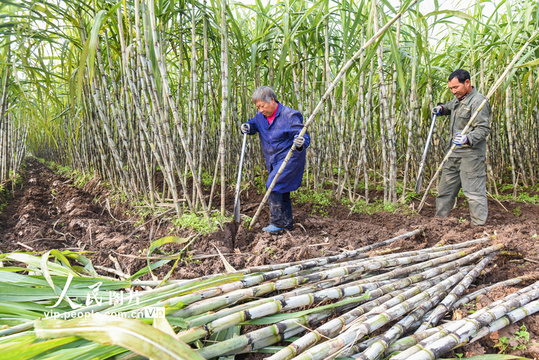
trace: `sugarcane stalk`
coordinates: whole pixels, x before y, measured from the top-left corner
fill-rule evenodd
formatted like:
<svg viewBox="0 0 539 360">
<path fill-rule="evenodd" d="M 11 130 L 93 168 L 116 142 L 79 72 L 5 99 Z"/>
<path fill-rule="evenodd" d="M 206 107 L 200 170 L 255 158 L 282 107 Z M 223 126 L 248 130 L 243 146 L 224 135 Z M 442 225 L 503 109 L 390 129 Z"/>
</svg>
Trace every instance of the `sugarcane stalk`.
<svg viewBox="0 0 539 360">
<path fill-rule="evenodd" d="M 298 360 L 305 360 L 309 359 L 316 360 L 321 360 L 327 357 L 333 358 L 343 349 L 348 346 L 352 345 L 368 334 L 378 329 L 393 320 L 403 315 L 410 309 L 416 308 L 425 302 L 430 298 L 452 286 L 463 278 L 465 274 L 460 272 L 447 279 L 411 298 L 397 305 L 390 308 L 386 311 L 370 318 L 361 323 L 352 326 L 343 333 L 335 338 L 311 348 L 295 358 Z"/>
<path fill-rule="evenodd" d="M 521 307 L 510 312 L 506 315 L 495 321 L 481 328 L 477 333 L 472 336 L 470 343 L 476 342 L 482 338 L 506 327 L 519 321 L 539 311 L 539 300 L 535 300 Z"/>
<path fill-rule="evenodd" d="M 326 300 L 343 298 L 357 296 L 369 289 L 367 284 L 350 286 L 349 284 L 334 288 L 318 291 L 311 294 L 304 294 L 289 298 L 285 300 L 279 300 L 257 306 L 248 310 L 228 315 L 207 324 L 203 327 L 195 328 L 185 332 L 178 338 L 185 342 L 191 342 L 207 334 L 222 330 L 231 326 L 238 324 L 246 319 L 254 319 L 303 306 L 305 306 Z M 385 261 L 378 261 L 364 264 L 353 267 L 346 267 L 341 269 L 347 273 L 361 273 L 366 270 L 374 270 L 382 267 L 393 266 L 409 263 L 416 257 L 412 257 L 409 259 L 389 259 Z M 402 272 L 407 273 L 423 268 L 432 266 L 431 263 L 435 263 L 441 261 L 440 259 L 449 259 L 455 256 L 462 257 L 467 252 L 461 252 L 425 262 L 401 270 Z M 177 302 L 182 305 L 189 300 L 183 299 Z M 431 254 L 418 255 L 427 258 L 434 256 Z M 464 259 L 473 259 L 474 254 L 468 256 L 464 256 Z M 170 306 L 174 306 L 175 304 L 166 303 Z"/>
<path fill-rule="evenodd" d="M 187 163 L 192 174 L 193 183 L 197 190 L 206 218 L 209 220 L 210 218 L 200 183 L 198 179 L 197 171 L 195 169 L 190 151 L 188 147 L 182 125 L 181 125 L 178 113 L 172 97 L 168 83 L 166 68 L 162 60 L 160 45 L 159 47 L 157 32 L 155 23 L 154 4 L 153 0 L 150 0 L 148 4 L 149 16 L 151 27 L 153 31 L 154 48 L 161 75 L 163 95 L 167 98 L 174 120 L 184 150 Z"/>
<path fill-rule="evenodd" d="M 451 310 L 454 303 L 459 299 L 462 294 L 497 254 L 494 251 L 478 263 L 476 267 L 465 276 L 465 277 L 441 302 L 436 308 L 431 316 L 418 328 L 416 332 L 420 332 L 433 325 L 435 326 L 445 314 Z"/>
<path fill-rule="evenodd" d="M 426 312 L 433 308 L 440 299 L 447 294 L 447 291 L 437 294 L 427 301 L 415 309 L 408 315 L 394 325 L 385 333 L 381 337 L 381 338 L 372 344 L 358 356 L 354 356 L 354 358 L 365 360 L 373 360 L 378 359 L 391 344 L 397 340 L 400 336 L 411 328 L 413 324 L 419 320 L 424 316 Z"/>
<path fill-rule="evenodd" d="M 508 287 L 519 284 L 526 281 L 537 279 L 538 275 L 536 274 L 530 274 L 532 275 L 527 275 L 510 279 L 485 287 L 463 297 L 453 304 L 453 308 L 458 308 L 462 305 L 466 304 L 477 298 L 479 296 L 485 294 L 489 292 L 495 288 L 502 286 L 503 287 Z"/>
<path fill-rule="evenodd" d="M 366 42 L 350 59 L 341 69 L 333 81 L 329 85 L 322 98 L 309 117 L 299 135 L 300 136 L 304 136 L 309 126 L 317 115 L 328 98 L 332 93 L 335 87 L 340 81 L 344 74 L 366 49 L 387 31 L 396 20 L 400 18 L 405 11 L 411 6 L 415 4 L 419 0 L 412 0 L 406 7 L 405 9 L 401 9 L 398 14 L 394 17 Z M 272 182 L 268 188 L 262 201 L 249 225 L 252 228 L 259 216 L 262 208 L 266 203 L 270 194 L 291 157 L 296 149 L 295 145 L 292 146 L 282 163 Z"/>
<path fill-rule="evenodd" d="M 495 315 L 488 311 L 495 309 L 502 317 L 506 312 L 511 311 L 511 302 L 514 310 L 530 301 L 530 296 L 520 298 L 530 292 L 536 292 L 539 288 L 539 282 L 520 290 L 501 299 L 480 310 L 464 319 L 455 321 L 445 324 L 441 330 L 424 339 L 417 344 L 394 356 L 392 360 L 403 360 L 413 355 L 415 360 L 418 353 L 429 346 L 436 343 L 440 340 L 445 338 L 441 345 L 447 348 L 448 336 L 469 324 L 465 329 L 470 334 L 478 330 L 482 327 L 476 319 L 486 313 L 492 319 Z M 440 342 L 435 346 L 440 347 Z M 521 305 L 520 300 L 524 300 Z M 501 308 L 497 306 L 502 305 Z"/>
<path fill-rule="evenodd" d="M 428 345 L 418 352 L 414 354 L 414 359 L 420 360 L 435 359 L 446 352 L 467 341 L 469 337 L 479 330 L 482 327 L 487 325 L 500 318 L 509 312 L 522 306 L 539 297 L 539 289 L 535 289 L 513 300 L 492 308 L 490 308 L 479 316 L 473 317 L 468 317 L 465 321 L 464 325 L 459 328 L 455 331 L 447 335 L 433 343 Z"/>
<path fill-rule="evenodd" d="M 321 338 L 320 334 L 326 336 L 330 333 L 324 329 L 334 326 L 343 326 L 357 320 L 364 313 L 355 311 L 350 312 L 350 317 L 345 320 L 341 318 L 333 320 L 316 331 L 309 333 L 289 346 L 272 356 L 270 360 L 278 360 L 289 359 L 297 355 L 318 342 Z M 436 268 L 432 268 L 421 273 L 396 281 L 391 284 L 370 292 L 372 297 L 378 297 L 385 293 L 406 287 L 412 284 L 432 277 L 434 282 L 436 276 L 442 274 L 442 280 L 453 274 L 452 270 L 457 268 L 476 258 L 469 255 L 450 263 L 446 263 Z M 405 295 L 400 295 L 396 298 L 390 300 L 376 309 L 370 309 L 371 313 L 379 313 L 385 311 L 391 306 L 397 305 L 411 296 L 415 296 L 421 291 L 426 290 L 425 285 L 432 286 L 435 284 L 427 281 L 409 289 Z M 416 267 L 412 269 L 403 269 L 398 272 L 405 273 L 418 270 Z M 491 250 L 492 251 L 498 248 L 497 247 Z"/>
</svg>

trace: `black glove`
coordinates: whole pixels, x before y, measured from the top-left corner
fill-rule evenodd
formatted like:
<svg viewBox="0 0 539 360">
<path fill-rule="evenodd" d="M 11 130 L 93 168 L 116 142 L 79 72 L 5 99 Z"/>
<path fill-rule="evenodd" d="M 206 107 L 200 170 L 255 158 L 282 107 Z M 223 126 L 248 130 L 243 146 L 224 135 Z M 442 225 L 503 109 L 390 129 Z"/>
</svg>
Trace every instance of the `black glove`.
<svg viewBox="0 0 539 360">
<path fill-rule="evenodd" d="M 251 124 L 245 123 L 241 125 L 240 129 L 242 134 L 245 134 L 250 132 L 250 125 Z"/>
</svg>

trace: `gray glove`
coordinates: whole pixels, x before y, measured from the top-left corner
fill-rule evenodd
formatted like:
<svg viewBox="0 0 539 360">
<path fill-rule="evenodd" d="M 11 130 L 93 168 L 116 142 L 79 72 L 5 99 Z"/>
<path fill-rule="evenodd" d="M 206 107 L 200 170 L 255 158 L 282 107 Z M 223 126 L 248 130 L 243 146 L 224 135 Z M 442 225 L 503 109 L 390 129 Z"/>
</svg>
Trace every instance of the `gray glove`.
<svg viewBox="0 0 539 360">
<path fill-rule="evenodd" d="M 435 115 L 442 115 L 444 109 L 443 106 L 439 105 L 435 107 L 432 110 L 432 114 Z"/>
<path fill-rule="evenodd" d="M 305 140 L 304 137 L 296 135 L 294 136 L 294 140 L 293 142 L 296 147 L 297 148 L 301 148 L 303 145 Z"/>
<path fill-rule="evenodd" d="M 243 135 L 244 134 L 249 133 L 250 131 L 250 124 L 246 123 L 245 123 L 243 124 L 242 124 L 240 129 Z"/>
</svg>

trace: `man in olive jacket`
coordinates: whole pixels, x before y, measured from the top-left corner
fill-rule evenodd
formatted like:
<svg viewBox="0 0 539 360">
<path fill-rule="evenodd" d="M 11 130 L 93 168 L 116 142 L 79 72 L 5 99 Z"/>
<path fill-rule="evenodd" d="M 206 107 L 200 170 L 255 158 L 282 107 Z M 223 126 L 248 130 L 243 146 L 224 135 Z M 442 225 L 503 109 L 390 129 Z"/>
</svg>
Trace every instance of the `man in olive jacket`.
<svg viewBox="0 0 539 360">
<path fill-rule="evenodd" d="M 478 114 L 465 134 L 460 134 L 485 98 L 471 84 L 469 71 L 459 69 L 450 74 L 448 81 L 448 86 L 455 98 L 446 104 L 436 106 L 432 111 L 435 115 L 450 115 L 449 139 L 447 149 L 448 151 L 453 142 L 457 146 L 444 166 L 439 185 L 439 193 L 436 199 L 436 216 L 448 217 L 453 207 L 454 201 L 461 187 L 468 201 L 472 223 L 479 226 L 485 224 L 488 214 L 488 208 L 486 190 L 486 175 L 485 168 L 486 146 L 486 139 L 490 132 L 490 119 L 492 114 L 490 105 L 488 101 Z"/>
</svg>

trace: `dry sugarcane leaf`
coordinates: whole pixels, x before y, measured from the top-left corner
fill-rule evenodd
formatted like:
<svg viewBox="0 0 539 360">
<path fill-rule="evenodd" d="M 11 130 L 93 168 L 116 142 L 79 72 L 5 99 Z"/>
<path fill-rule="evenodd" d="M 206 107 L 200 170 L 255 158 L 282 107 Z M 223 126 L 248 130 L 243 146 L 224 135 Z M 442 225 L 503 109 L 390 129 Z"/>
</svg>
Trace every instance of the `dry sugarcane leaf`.
<svg viewBox="0 0 539 360">
<path fill-rule="evenodd" d="M 224 265 L 225 269 L 227 272 L 228 273 L 233 273 L 237 272 L 226 259 L 222 254 L 218 248 L 212 243 L 213 247 L 214 246 L 218 253 Z"/>
</svg>

